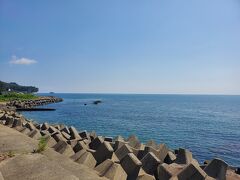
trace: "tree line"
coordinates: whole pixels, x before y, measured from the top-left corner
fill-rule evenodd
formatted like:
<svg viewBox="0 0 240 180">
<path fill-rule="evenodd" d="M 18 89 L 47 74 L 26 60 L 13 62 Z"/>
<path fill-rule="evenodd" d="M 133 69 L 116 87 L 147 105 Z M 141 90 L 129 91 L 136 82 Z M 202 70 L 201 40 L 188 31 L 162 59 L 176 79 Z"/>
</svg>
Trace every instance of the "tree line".
<svg viewBox="0 0 240 180">
<path fill-rule="evenodd" d="M 12 82 L 8 83 L 1 81 L 0 82 L 0 93 L 6 92 L 8 91 L 15 92 L 30 93 L 38 92 L 39 89 L 37 87 L 31 86 L 23 86 L 16 84 L 18 83 Z"/>
</svg>

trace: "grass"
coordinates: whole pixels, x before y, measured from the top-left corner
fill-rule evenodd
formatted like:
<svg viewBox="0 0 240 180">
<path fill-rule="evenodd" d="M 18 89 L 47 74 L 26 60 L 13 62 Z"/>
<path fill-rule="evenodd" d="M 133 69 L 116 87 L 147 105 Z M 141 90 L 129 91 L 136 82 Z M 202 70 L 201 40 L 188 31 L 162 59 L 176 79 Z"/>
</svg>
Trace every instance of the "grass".
<svg viewBox="0 0 240 180">
<path fill-rule="evenodd" d="M 9 151 L 8 154 L 9 157 L 14 157 L 15 155 L 13 151 Z"/>
<path fill-rule="evenodd" d="M 26 100 L 35 99 L 39 97 L 33 94 L 24 94 L 12 92 L 13 93 L 3 94 L 5 95 L 0 95 L 0 102 L 7 102 L 13 100 Z"/>
<path fill-rule="evenodd" d="M 33 151 L 36 153 L 40 153 L 44 151 L 46 149 L 47 145 L 46 139 L 43 137 L 42 136 L 39 140 L 38 146 L 37 150 Z"/>
<path fill-rule="evenodd" d="M 12 151 L 8 151 L 10 152 L 0 153 L 0 164 L 1 162 L 2 161 L 3 161 L 9 158 L 11 158 L 15 156 L 15 153 Z"/>
</svg>

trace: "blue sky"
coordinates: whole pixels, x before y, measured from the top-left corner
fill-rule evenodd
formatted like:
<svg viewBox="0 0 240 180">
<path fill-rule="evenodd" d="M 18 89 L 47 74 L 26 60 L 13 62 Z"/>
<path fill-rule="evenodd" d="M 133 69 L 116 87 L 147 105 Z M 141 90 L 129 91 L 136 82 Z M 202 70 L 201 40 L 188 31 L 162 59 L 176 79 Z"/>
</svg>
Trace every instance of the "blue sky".
<svg viewBox="0 0 240 180">
<path fill-rule="evenodd" d="M 40 88 L 40 92 L 84 92 L 115 93 L 158 93 L 215 94 L 240 94 L 240 0 L 186 0 L 182 1 L 176 0 L 126 0 L 116 1 L 96 0 L 89 1 L 73 0 L 69 1 L 51 0 L 34 1 L 30 0 L 0 0 L 0 79 L 9 82 L 13 81 L 25 85 L 34 85 Z"/>
</svg>

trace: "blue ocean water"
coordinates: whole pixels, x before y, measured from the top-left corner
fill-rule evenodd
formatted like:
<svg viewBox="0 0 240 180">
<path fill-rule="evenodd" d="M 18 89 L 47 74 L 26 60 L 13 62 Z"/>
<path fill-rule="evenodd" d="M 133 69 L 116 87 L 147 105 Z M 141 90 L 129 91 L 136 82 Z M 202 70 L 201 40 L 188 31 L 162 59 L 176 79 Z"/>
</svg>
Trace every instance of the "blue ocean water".
<svg viewBox="0 0 240 180">
<path fill-rule="evenodd" d="M 24 112 L 23 114 L 28 118 L 36 120 L 37 122 L 62 123 L 74 126 L 79 130 L 95 131 L 100 135 L 115 137 L 117 134 L 126 137 L 135 133 L 142 142 L 152 139 L 159 143 L 166 143 L 171 149 L 181 147 L 187 148 L 193 152 L 194 157 L 201 162 L 217 157 L 222 158 L 231 165 L 236 166 L 240 166 L 240 96 L 206 95 L 130 95 L 108 94 L 53 94 L 64 99 L 61 103 L 46 105 L 49 107 L 56 108 L 56 111 L 36 112 Z M 99 99 L 104 102 L 95 106 L 92 102 Z M 48 94 L 40 94 L 43 95 L 50 95 Z"/>
</svg>

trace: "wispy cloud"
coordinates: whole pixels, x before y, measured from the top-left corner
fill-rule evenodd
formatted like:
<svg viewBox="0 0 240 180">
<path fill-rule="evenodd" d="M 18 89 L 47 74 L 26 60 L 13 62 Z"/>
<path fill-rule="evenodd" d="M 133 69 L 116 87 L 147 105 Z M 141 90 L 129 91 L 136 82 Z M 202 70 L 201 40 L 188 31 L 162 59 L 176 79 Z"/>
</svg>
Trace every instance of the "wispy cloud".
<svg viewBox="0 0 240 180">
<path fill-rule="evenodd" d="M 37 61 L 36 60 L 23 57 L 21 58 L 17 58 L 16 56 L 12 56 L 12 58 L 9 63 L 11 64 L 22 65 L 29 65 L 37 63 Z"/>
</svg>

